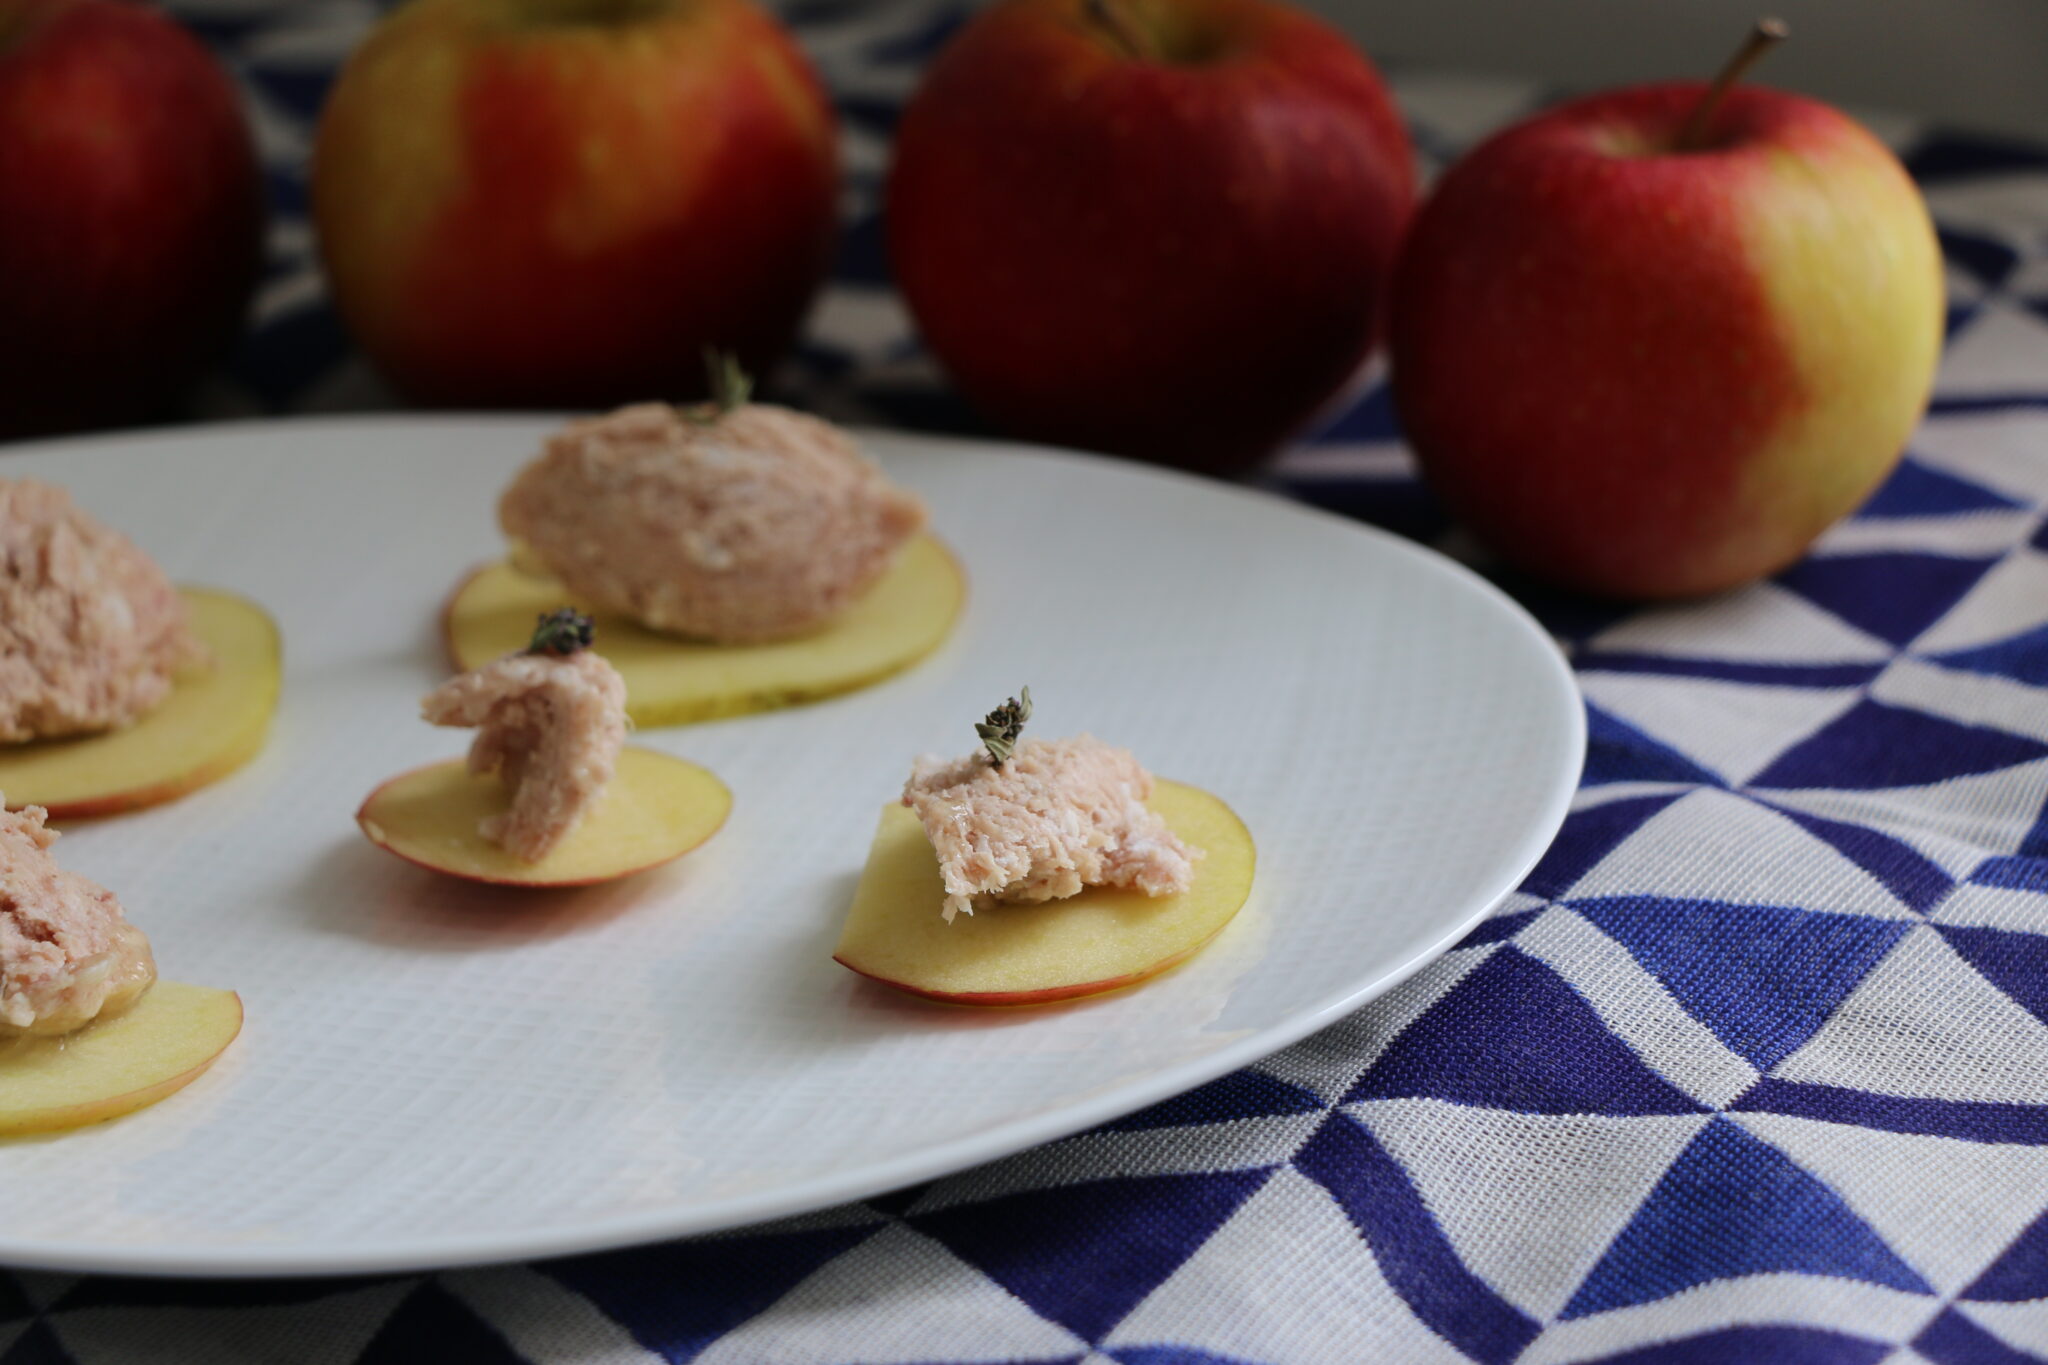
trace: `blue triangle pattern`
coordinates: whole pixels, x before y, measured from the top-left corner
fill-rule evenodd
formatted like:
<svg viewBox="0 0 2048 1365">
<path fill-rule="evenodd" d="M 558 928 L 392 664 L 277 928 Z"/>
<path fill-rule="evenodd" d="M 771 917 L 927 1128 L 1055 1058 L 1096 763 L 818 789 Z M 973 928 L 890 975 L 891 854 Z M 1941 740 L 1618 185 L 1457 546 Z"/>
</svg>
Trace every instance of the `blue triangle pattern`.
<svg viewBox="0 0 2048 1365">
<path fill-rule="evenodd" d="M 2006 391 L 1992 393 L 1937 396 L 1929 402 L 1927 410 L 1929 416 L 2006 412 L 2020 410 L 2048 408 L 2048 393 Z M 2040 311 L 2030 304 L 2029 311 Z"/>
<path fill-rule="evenodd" d="M 1583 1360 L 1576 1365 L 1743 1365 L 1766 1362 L 1770 1365 L 1875 1365 L 1893 1350 L 1890 1344 L 1817 1328 L 1774 1325 L 1733 1327 Z"/>
<path fill-rule="evenodd" d="M 1041 1189 L 909 1216 L 909 1225 L 932 1236 L 1040 1314 L 1095 1344 L 1214 1234 L 1272 1176 L 1273 1166 L 1228 1171 L 1119 1178 Z"/>
<path fill-rule="evenodd" d="M 69 1287 L 54 1301 L 53 1309 L 67 1312 L 93 1308 L 199 1308 L 203 1309 L 280 1308 L 306 1304 L 415 1276 L 331 1277 L 255 1280 L 214 1279 L 182 1280 L 102 1275 L 85 1277 Z"/>
<path fill-rule="evenodd" d="M 891 424 L 919 430 L 988 435 L 992 433 L 986 422 L 950 392 L 935 392 L 919 387 L 889 388 L 875 387 L 863 391 L 863 401 L 873 407 Z"/>
<path fill-rule="evenodd" d="M 2018 1235 L 2000 1256 L 1958 1297 L 1967 1301 L 1998 1302 L 2023 1302 L 2048 1297 L 2048 1214 L 2044 1214 Z"/>
<path fill-rule="evenodd" d="M 1962 958 L 1999 989 L 2048 1024 L 2048 936 L 1987 927 L 1938 925 L 1937 929 Z"/>
<path fill-rule="evenodd" d="M 1282 478 L 1274 481 L 1280 491 L 1328 511 L 1361 520 L 1411 539 L 1429 541 L 1443 534 L 1451 524 L 1448 513 L 1428 486 L 1412 478 L 1290 479 Z"/>
<path fill-rule="evenodd" d="M 265 188 L 271 213 L 275 216 L 305 216 L 309 209 L 308 192 L 303 180 L 295 176 L 271 172 L 265 174 Z M 265 279 L 275 279 L 289 273 L 297 273 L 299 262 L 286 258 L 274 256 L 265 263 Z"/>
<path fill-rule="evenodd" d="M 2048 623 L 2017 635 L 1985 644 L 1924 656 L 1945 667 L 1980 675 L 2008 678 L 2034 686 L 2048 686 Z"/>
<path fill-rule="evenodd" d="M 960 27 L 967 16 L 966 10 L 948 4 L 935 13 L 932 19 L 910 33 L 885 37 L 868 45 L 864 53 L 870 61 L 883 65 L 907 65 L 921 62 L 939 49 Z"/>
<path fill-rule="evenodd" d="M 1561 1316 L 1570 1319 L 1660 1300 L 1707 1281 L 1774 1272 L 1793 1272 L 1863 1281 L 1913 1293 L 1934 1293 L 1829 1187 L 1780 1152 L 1725 1118 L 1716 1117 L 1689 1143 L 1572 1297 Z"/>
<path fill-rule="evenodd" d="M 927 1181 L 908 1186 L 866 1199 L 864 1203 L 879 1214 L 889 1217 L 899 1217 L 917 1202 L 931 1186 L 933 1182 Z"/>
<path fill-rule="evenodd" d="M 466 1365 L 525 1365 L 525 1357 L 514 1351 L 503 1335 L 431 1279 L 415 1289 L 397 1307 L 362 1352 L 361 1361 L 459 1361 Z"/>
<path fill-rule="evenodd" d="M 1912 1341 L 1914 1351 L 1935 1365 L 2042 1365 L 2042 1357 L 2015 1350 L 1952 1308 L 1947 1308 Z"/>
<path fill-rule="evenodd" d="M 1943 868 L 1909 845 L 1870 827 L 1832 820 L 1788 808 L 1768 806 L 1835 848 L 1880 882 L 1903 903 L 1917 912 L 1926 913 L 1953 889 L 1954 881 Z"/>
<path fill-rule="evenodd" d="M 1525 879 L 1521 889 L 1528 894 L 1551 899 L 1566 892 L 1642 825 L 1685 793 L 1662 793 L 1609 802 L 1571 812 L 1536 868 Z"/>
<path fill-rule="evenodd" d="M 1631 616 L 1637 609 L 1634 605 L 1573 592 L 1503 569 L 1490 572 L 1488 576 L 1533 615 L 1555 637 L 1577 643 L 1608 629 Z"/>
<path fill-rule="evenodd" d="M 1540 1325 L 1512 1305 L 1465 1266 L 1404 1170 L 1369 1131 L 1345 1114 L 1335 1112 L 1294 1158 L 1295 1168 L 1327 1189 L 1369 1245 L 1382 1274 L 1419 1319 L 1481 1365 L 1504 1365 L 1516 1357 L 1540 1331 Z"/>
<path fill-rule="evenodd" d="M 1482 922 L 1457 944 L 1458 948 L 1472 948 L 1512 938 L 1531 923 L 1543 911 L 1539 908 L 1517 911 L 1504 914 L 1496 913 Z"/>
<path fill-rule="evenodd" d="M 275 400 L 281 395 L 303 389 L 341 364 L 350 353 L 350 342 L 335 316 L 325 310 L 305 309 L 287 313 L 268 324 L 262 338 L 244 338 L 236 352 L 236 367 L 242 382 L 259 396 Z"/>
<path fill-rule="evenodd" d="M 1425 1097 L 1523 1113 L 1632 1115 L 1698 1113 L 1704 1107 L 1659 1076 L 1609 1030 L 1583 998 L 1549 968 L 1510 944 L 1498 948 L 1403 1030 L 1357 1081 L 1345 1100 Z"/>
<path fill-rule="evenodd" d="M 270 22 L 271 16 L 259 11 L 243 13 L 212 13 L 181 8 L 177 15 L 178 21 L 216 49 L 236 47 L 245 38 Z"/>
<path fill-rule="evenodd" d="M 1855 514 L 1858 519 L 1895 519 L 1952 515 L 1971 512 L 2014 509 L 2023 505 L 1999 493 L 1908 456 L 1903 458 L 1892 474 Z"/>
<path fill-rule="evenodd" d="M 2048 1107 L 2003 1101 L 1958 1101 L 1881 1094 L 1858 1089 L 1764 1077 L 1726 1108 L 1730 1110 L 1778 1113 L 1895 1132 L 1950 1137 L 1976 1142 L 2048 1145 Z"/>
<path fill-rule="evenodd" d="M 1810 1038 L 1908 929 L 1905 922 L 1784 907 L 1629 896 L 1565 902 L 1625 948 L 1729 1048 L 1766 1072 Z"/>
<path fill-rule="evenodd" d="M 2019 262 L 2020 254 L 2011 244 L 1999 238 L 1964 232 L 1950 227 L 1942 227 L 1938 234 L 1943 255 L 1949 261 L 1967 271 L 1988 288 L 1996 288 L 2004 282 Z"/>
<path fill-rule="evenodd" d="M 1939 133 L 1928 136 L 1903 159 L 1912 176 L 1923 183 L 2015 173 L 2048 171 L 2048 153 L 2038 143 L 1992 137 L 1974 133 L 1967 135 Z"/>
<path fill-rule="evenodd" d="M 2027 841 L 2018 855 L 1989 858 L 1972 870 L 1969 880 L 1972 884 L 2048 894 L 2048 839 L 2044 824 L 2048 824 L 2048 815 L 2037 822 Z"/>
<path fill-rule="evenodd" d="M 1986 726 L 1967 724 L 1865 698 L 1817 732 L 1781 754 L 1749 784 L 1755 788 L 1872 790 L 1916 786 L 2012 767 L 2048 756 L 2048 746 L 2031 738 Z"/>
<path fill-rule="evenodd" d="M 876 1223 L 791 1233 L 775 1233 L 672 1242 L 655 1247 L 594 1254 L 547 1263 L 536 1267 L 592 1301 L 631 1332 L 644 1346 L 672 1361 L 687 1361 L 723 1335 L 762 1311 L 825 1263 L 869 1238 L 883 1223 Z"/>
<path fill-rule="evenodd" d="M 1263 1363 L 1236 1356 L 1229 1356 L 1181 1346 L 1148 1344 L 1112 1348 L 1102 1353 L 1122 1365 L 1263 1365 Z"/>
<path fill-rule="evenodd" d="M 834 101 L 835 108 L 846 121 L 885 137 L 893 133 L 902 113 L 902 105 L 897 100 L 857 94 L 840 94 Z M 849 278 L 835 272 L 833 278 L 839 280 Z"/>
<path fill-rule="evenodd" d="M 1777 581 L 1869 634 L 1903 647 L 1944 615 L 1978 582 L 1995 561 L 1915 552 L 1823 556 L 1802 561 L 1780 575 Z"/>
<path fill-rule="evenodd" d="M 887 253 L 884 222 L 880 214 L 868 214 L 845 225 L 842 230 L 834 270 L 835 278 L 859 282 L 874 287 L 887 287 L 891 279 Z"/>
<path fill-rule="evenodd" d="M 310 120 L 318 116 L 336 73 L 327 67 L 298 67 L 256 63 L 244 68 L 252 81 L 269 97 L 295 116 Z"/>
<path fill-rule="evenodd" d="M 1723 779 L 1706 768 L 1599 707 L 1587 703 L 1588 751 L 1581 785 L 1588 787 L 1621 782 L 1669 782 L 1716 786 L 1724 785 Z"/>
<path fill-rule="evenodd" d="M 76 1365 L 75 1359 L 54 1334 L 46 1320 L 33 1322 L 4 1354 L 0 1356 L 0 1365 Z"/>
<path fill-rule="evenodd" d="M 778 10 L 788 24 L 799 26 L 824 25 L 853 19 L 864 12 L 868 0 L 792 0 Z"/>
<path fill-rule="evenodd" d="M 1401 434 L 1389 384 L 1384 381 L 1377 383 L 1308 439 L 1313 444 L 1342 444 L 1391 443 L 1400 439 Z"/>
<path fill-rule="evenodd" d="M 1869 683 L 1888 668 L 1889 659 L 1845 662 L 1796 662 L 1718 658 L 1651 653 L 1595 651 L 1589 650 L 1573 655 L 1574 666 L 1581 672 L 1599 672 L 1700 679 L 1759 686 L 1828 689 L 1856 688 Z"/>
<path fill-rule="evenodd" d="M 2023 838 L 2015 856 L 2004 860 L 1992 860 L 2006 864 L 2005 875 L 2028 883 L 2015 889 L 2048 890 L 2048 801 Z M 1984 873 L 1986 869 L 1980 866 L 1975 875 Z"/>
<path fill-rule="evenodd" d="M 1104 1126 L 1106 1131 L 1131 1131 L 1311 1112 L 1324 1107 L 1316 1095 L 1249 1067 Z"/>
</svg>

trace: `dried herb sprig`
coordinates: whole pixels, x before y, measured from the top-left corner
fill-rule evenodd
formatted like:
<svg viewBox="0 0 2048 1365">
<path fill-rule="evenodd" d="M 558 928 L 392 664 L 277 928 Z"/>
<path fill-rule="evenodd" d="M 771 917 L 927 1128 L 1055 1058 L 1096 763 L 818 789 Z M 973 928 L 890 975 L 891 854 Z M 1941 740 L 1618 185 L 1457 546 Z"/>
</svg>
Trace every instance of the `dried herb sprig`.
<svg viewBox="0 0 2048 1365">
<path fill-rule="evenodd" d="M 710 393 L 709 401 L 687 410 L 689 419 L 701 425 L 708 425 L 748 402 L 751 397 L 753 382 L 732 352 L 706 346 L 703 356 Z"/>
<path fill-rule="evenodd" d="M 594 639 L 594 625 L 592 618 L 571 608 L 565 607 L 539 615 L 536 627 L 526 652 L 566 658 L 591 646 Z"/>
<path fill-rule="evenodd" d="M 993 766 L 1000 767 L 1013 755 L 1024 725 L 1031 715 L 1031 697 L 1028 686 L 1021 689 L 1019 696 L 1008 699 L 988 714 L 983 721 L 975 724 L 975 731 L 989 754 Z"/>
</svg>

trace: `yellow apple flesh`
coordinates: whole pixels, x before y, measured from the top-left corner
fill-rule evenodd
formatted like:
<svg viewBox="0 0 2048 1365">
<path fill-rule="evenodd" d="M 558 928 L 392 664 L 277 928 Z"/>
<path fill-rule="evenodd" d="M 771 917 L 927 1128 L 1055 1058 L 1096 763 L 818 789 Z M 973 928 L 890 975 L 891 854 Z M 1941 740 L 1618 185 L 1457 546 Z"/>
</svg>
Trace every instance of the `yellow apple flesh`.
<svg viewBox="0 0 2048 1365">
<path fill-rule="evenodd" d="M 571 603 L 594 617 L 598 652 L 615 666 L 627 684 L 629 716 L 641 728 L 683 724 L 779 708 L 853 691 L 898 673 L 932 652 L 950 632 L 967 594 L 964 574 L 950 552 L 933 537 L 921 536 L 908 543 L 890 571 L 844 615 L 812 635 L 764 644 L 720 645 L 687 640 L 649 630 L 629 618 L 580 604 L 556 582 L 501 562 L 478 571 L 460 585 L 444 613 L 444 637 L 456 668 L 467 671 L 527 646 L 537 614 Z"/>
<path fill-rule="evenodd" d="M 161 980 L 125 1012 L 62 1036 L 25 1038 L 0 1043 L 0 1137 L 66 1130 L 118 1117 L 157 1102 L 197 1079 L 237 1037 L 243 1021 L 242 1003 L 235 992 Z"/>
<path fill-rule="evenodd" d="M 167 700 L 129 727 L 98 735 L 0 748 L 0 790 L 10 808 L 43 805 L 54 821 L 101 816 L 167 802 L 234 772 L 262 750 L 282 683 L 279 630 L 261 607 L 221 591 L 181 589 L 194 633 L 212 653 L 212 665 L 177 680 Z"/>
<path fill-rule="evenodd" d="M 376 788 L 358 811 L 357 822 L 370 841 L 403 859 L 449 875 L 485 883 L 538 887 L 569 887 L 611 880 L 669 862 L 706 842 L 723 824 L 731 808 L 731 793 L 715 775 L 700 766 L 642 747 L 622 749 L 613 778 L 595 807 L 541 860 L 527 863 L 481 835 L 481 823 L 509 808 L 512 789 L 497 777 L 471 774 L 462 760 L 452 760 L 405 773 Z"/>
<path fill-rule="evenodd" d="M 941 914 L 945 895 L 935 854 L 916 816 L 898 803 L 885 808 L 834 958 L 857 973 L 919 996 L 961 1005 L 1008 1006 L 1039 1004 L 1103 993 L 1147 979 L 1186 960 L 1216 936 L 1246 902 L 1254 876 L 1255 850 L 1248 830 L 1225 803 L 1201 789 L 1161 780 L 1148 803 L 1182 840 L 1206 852 L 1188 892 L 1155 898 L 1136 891 L 1090 888 L 1076 896 L 1040 904 L 997 905 L 947 923 Z"/>
</svg>

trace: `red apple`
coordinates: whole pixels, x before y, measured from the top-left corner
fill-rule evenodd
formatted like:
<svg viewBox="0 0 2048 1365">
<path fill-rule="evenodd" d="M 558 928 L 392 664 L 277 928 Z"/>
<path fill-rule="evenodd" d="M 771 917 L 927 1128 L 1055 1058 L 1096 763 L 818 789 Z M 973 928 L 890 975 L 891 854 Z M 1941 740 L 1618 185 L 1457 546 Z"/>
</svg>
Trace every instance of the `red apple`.
<svg viewBox="0 0 2048 1365">
<path fill-rule="evenodd" d="M 157 10 L 122 0 L 0 0 L 0 350 L 0 438 L 155 419 L 233 342 L 261 264 L 263 207 L 253 146 L 235 88 L 200 43 Z"/>
<path fill-rule="evenodd" d="M 749 0 L 414 0 L 385 19 L 345 66 L 322 117 L 313 161 L 313 204 L 334 298 L 360 345 L 404 392 L 426 403 L 487 406 L 600 406 L 652 396 L 688 398 L 702 391 L 702 351 L 718 346 L 759 374 L 787 347 L 830 261 L 837 190 L 835 121 L 816 78 L 785 30 Z"/>
<path fill-rule="evenodd" d="M 1311 420 L 1361 367 L 1377 336 L 1386 278 L 1413 201 L 1413 170 L 1406 132 L 1373 67 L 1338 32 L 1297 10 L 1265 0 L 1005 0 L 972 21 L 940 55 L 902 118 L 888 191 L 889 244 L 896 278 L 928 344 L 967 398 L 1003 426 L 1027 436 L 1219 472 L 1249 465 Z"/>
<path fill-rule="evenodd" d="M 1941 257 L 1923 200 L 1897 160 L 1872 134 L 1834 108 L 1794 95 L 1754 88 L 1732 90 L 1701 124 L 1698 146 L 1681 145 L 1707 87 L 1687 82 L 1632 88 L 1576 100 L 1499 134 L 1451 169 L 1417 218 L 1398 272 L 1392 336 L 1395 394 L 1401 419 L 1431 485 L 1479 538 L 1515 566 L 1573 588 L 1637 598 L 1704 594 L 1766 575 L 1794 561 L 1821 530 L 1859 504 L 1887 474 L 1924 408 L 1940 349 L 1944 314 Z"/>
</svg>

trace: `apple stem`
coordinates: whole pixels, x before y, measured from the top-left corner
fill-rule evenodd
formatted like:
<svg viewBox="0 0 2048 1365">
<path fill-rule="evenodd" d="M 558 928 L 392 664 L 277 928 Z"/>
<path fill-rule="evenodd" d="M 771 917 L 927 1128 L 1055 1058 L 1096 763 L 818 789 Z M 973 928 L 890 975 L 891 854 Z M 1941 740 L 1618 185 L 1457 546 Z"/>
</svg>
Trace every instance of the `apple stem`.
<svg viewBox="0 0 2048 1365">
<path fill-rule="evenodd" d="M 1777 44 L 1789 36 L 1789 28 L 1781 19 L 1763 18 L 1756 22 L 1743 44 L 1717 75 L 1712 84 L 1692 110 L 1675 144 L 1675 150 L 1682 153 L 1703 149 L 1714 116 L 1729 91 Z"/>
<path fill-rule="evenodd" d="M 1109 34 L 1115 44 L 1126 57 L 1137 60 L 1148 60 L 1152 54 L 1142 32 L 1134 25 L 1118 5 L 1109 0 L 1083 0 L 1083 9 L 1088 18 Z"/>
</svg>

